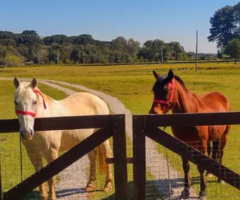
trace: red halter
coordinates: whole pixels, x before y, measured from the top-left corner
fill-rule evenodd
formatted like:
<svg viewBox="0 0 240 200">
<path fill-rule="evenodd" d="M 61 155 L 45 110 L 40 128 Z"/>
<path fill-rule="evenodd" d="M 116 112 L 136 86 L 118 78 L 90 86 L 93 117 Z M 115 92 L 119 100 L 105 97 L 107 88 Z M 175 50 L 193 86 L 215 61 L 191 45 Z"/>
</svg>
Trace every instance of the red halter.
<svg viewBox="0 0 240 200">
<path fill-rule="evenodd" d="M 170 99 L 165 101 L 165 100 L 156 99 L 154 95 L 154 100 L 153 102 L 167 105 L 167 112 L 170 110 L 174 94 L 175 84 L 175 82 L 173 81 L 170 82 L 169 81 L 167 85 L 172 89 Z"/>
<path fill-rule="evenodd" d="M 33 117 L 37 116 L 36 115 L 36 110 L 34 114 L 34 112 L 26 111 L 19 110 L 15 110 L 15 112 L 16 114 L 29 115 Z M 43 95 L 39 90 L 33 89 L 33 91 L 36 95 L 38 93 L 42 98 L 43 100 L 43 104 L 45 110 L 47 108 L 46 105 Z M 36 109 L 37 111 L 37 106 Z"/>
</svg>

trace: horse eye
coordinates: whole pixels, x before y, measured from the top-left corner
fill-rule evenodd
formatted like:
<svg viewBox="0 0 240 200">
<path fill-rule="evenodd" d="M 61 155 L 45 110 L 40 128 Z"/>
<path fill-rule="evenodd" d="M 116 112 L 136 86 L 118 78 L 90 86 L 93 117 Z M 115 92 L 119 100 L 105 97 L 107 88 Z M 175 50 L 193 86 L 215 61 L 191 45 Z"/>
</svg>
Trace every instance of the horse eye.
<svg viewBox="0 0 240 200">
<path fill-rule="evenodd" d="M 36 105 L 37 101 L 34 101 L 33 104 Z"/>
<path fill-rule="evenodd" d="M 16 102 L 15 100 L 14 103 L 17 107 L 18 103 L 17 100 Z"/>
</svg>

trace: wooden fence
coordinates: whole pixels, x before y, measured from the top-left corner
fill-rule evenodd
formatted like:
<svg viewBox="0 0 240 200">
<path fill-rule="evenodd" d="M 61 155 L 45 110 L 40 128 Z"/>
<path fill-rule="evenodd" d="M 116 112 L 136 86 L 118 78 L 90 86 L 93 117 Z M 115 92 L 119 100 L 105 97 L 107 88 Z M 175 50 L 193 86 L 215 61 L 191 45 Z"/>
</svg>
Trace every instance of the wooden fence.
<svg viewBox="0 0 240 200">
<path fill-rule="evenodd" d="M 240 124 L 240 112 L 231 112 L 227 113 L 212 113 L 190 114 L 182 114 L 160 115 L 137 115 L 133 116 L 133 155 L 134 177 L 134 200 L 146 200 L 146 158 L 145 137 L 148 137 L 165 147 L 179 155 L 184 156 L 190 161 L 215 175 L 223 180 L 227 183 L 236 188 L 240 191 L 240 175 L 236 173 L 212 159 L 211 159 L 195 149 L 183 142 L 165 132 L 157 127 L 176 126 L 191 126 L 214 125 Z"/>
<path fill-rule="evenodd" d="M 240 190 L 240 176 L 236 173 L 206 156 L 195 149 L 158 128 L 168 126 L 191 126 L 214 125 L 240 124 L 240 112 L 233 112 L 229 113 L 180 114 L 162 115 L 133 115 L 133 158 L 126 158 L 126 151 L 125 120 L 124 115 L 83 116 L 79 117 L 64 117 L 35 119 L 35 131 L 46 130 L 62 130 L 92 128 L 98 128 L 98 131 L 45 167 L 2 195 L 1 172 L 0 175 L 0 198 L 6 200 L 16 200 L 30 192 L 39 185 L 58 173 L 92 150 L 106 140 L 112 136 L 113 138 L 113 148 L 114 158 L 107 159 L 107 162 L 114 163 L 115 199 L 118 200 L 128 200 L 127 171 L 127 163 L 133 163 L 134 193 L 134 200 L 146 200 L 146 156 L 145 137 L 148 137 L 181 156 L 186 156 L 188 160 L 205 169 L 234 187 Z M 15 120 L 0 120 L 0 133 L 15 132 L 19 130 L 19 122 Z"/>
<path fill-rule="evenodd" d="M 115 200 L 121 200 L 128 199 L 127 195 L 127 172 L 126 149 L 125 126 L 125 115 L 99 115 L 97 116 L 87 116 L 67 117 L 45 118 L 39 118 L 35 119 L 35 124 L 34 131 L 61 130 L 77 129 L 98 128 L 96 132 L 58 158 L 31 176 L 2 195 L 1 175 L 0 178 L 0 198 L 6 200 L 16 200 L 24 196 L 46 181 L 53 176 L 57 174 L 85 155 L 106 140 L 113 136 L 113 151 L 114 157 L 113 161 L 114 165 L 115 194 Z M 19 132 L 19 125 L 18 120 L 0 120 L 0 133 L 15 132 Z"/>
</svg>

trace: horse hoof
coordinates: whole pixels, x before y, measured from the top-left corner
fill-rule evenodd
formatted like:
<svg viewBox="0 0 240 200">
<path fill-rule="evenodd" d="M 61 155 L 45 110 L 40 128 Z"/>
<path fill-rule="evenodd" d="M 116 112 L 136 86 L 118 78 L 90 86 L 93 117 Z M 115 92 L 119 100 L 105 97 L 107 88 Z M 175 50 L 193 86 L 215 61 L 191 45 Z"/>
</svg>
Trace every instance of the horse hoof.
<svg viewBox="0 0 240 200">
<path fill-rule="evenodd" d="M 110 192 L 112 190 L 112 186 L 111 181 L 107 181 L 104 187 L 103 191 L 106 192 Z"/>
<path fill-rule="evenodd" d="M 199 195 L 199 199 L 202 200 L 207 200 L 207 196 L 206 191 L 202 191 L 204 192 L 200 192 Z"/>
<path fill-rule="evenodd" d="M 93 184 L 92 183 L 88 183 L 85 189 L 85 191 L 90 192 L 92 192 L 95 188 Z"/>
<path fill-rule="evenodd" d="M 210 178 L 213 177 L 213 174 L 212 174 L 208 172 L 206 173 L 206 177 Z"/>
<path fill-rule="evenodd" d="M 85 189 L 85 191 L 90 192 L 94 191 L 94 187 L 90 186 L 87 186 Z"/>
<path fill-rule="evenodd" d="M 221 184 L 225 184 L 225 181 L 224 181 L 220 179 L 218 179 L 217 182 Z"/>
<path fill-rule="evenodd" d="M 103 190 L 103 191 L 108 193 L 109 192 L 112 190 L 112 186 L 105 186 Z"/>
<path fill-rule="evenodd" d="M 181 194 L 181 197 L 179 198 L 184 199 L 189 199 L 190 194 L 189 189 L 184 189 Z"/>
<path fill-rule="evenodd" d="M 202 200 L 207 200 L 207 195 L 203 195 L 199 196 L 199 199 Z"/>
<path fill-rule="evenodd" d="M 42 195 L 41 200 L 48 200 L 48 197 L 47 196 L 43 196 Z"/>
</svg>

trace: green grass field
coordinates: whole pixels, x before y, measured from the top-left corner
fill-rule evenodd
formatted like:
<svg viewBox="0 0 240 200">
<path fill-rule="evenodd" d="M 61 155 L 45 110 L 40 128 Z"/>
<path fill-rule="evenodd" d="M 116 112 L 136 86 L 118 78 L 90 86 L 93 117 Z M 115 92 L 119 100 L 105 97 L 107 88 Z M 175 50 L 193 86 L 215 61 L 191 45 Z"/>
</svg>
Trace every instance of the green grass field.
<svg viewBox="0 0 240 200">
<path fill-rule="evenodd" d="M 240 65 L 236 65 L 231 63 L 212 63 L 210 64 L 199 64 L 199 71 L 195 73 L 194 64 L 139 65 L 95 67 L 93 66 L 86 67 L 80 66 L 56 66 L 9 68 L 0 69 L 0 77 L 12 77 L 16 76 L 21 77 L 35 77 L 43 79 L 66 81 L 66 82 L 78 84 L 110 94 L 121 100 L 123 104 L 135 114 L 147 114 L 150 108 L 153 98 L 151 89 L 155 80 L 152 74 L 152 70 L 154 69 L 161 74 L 166 74 L 170 68 L 174 70 L 174 73 L 182 78 L 189 89 L 196 94 L 212 91 L 218 91 L 226 95 L 230 100 L 232 107 L 232 111 L 240 111 L 240 80 Z M 229 137 L 228 143 L 226 147 L 223 162 L 226 166 L 240 174 L 240 160 L 238 140 L 240 132 L 239 126 L 232 126 Z M 1 88 L 0 103 L 1 110 L 0 115 L 1 119 L 12 118 L 16 118 L 13 109 L 13 86 L 11 81 L 0 81 Z M 228 195 L 227 199 L 240 199 L 239 192 L 226 184 L 222 185 L 217 184 L 214 179 L 209 179 L 208 188 L 209 199 L 226 199 L 226 195 Z M 17 134 L 13 135 L 15 143 L 11 142 L 12 138 L 8 139 L 6 133 L 0 137 L 8 140 L 1 141 L 1 151 L 3 159 L 4 148 L 7 147 L 9 151 L 11 145 L 16 149 L 19 143 Z M 169 158 L 171 165 L 181 173 L 182 171 L 180 158 L 169 151 Z M 61 98 L 65 95 L 51 88 L 40 85 L 41 90 L 54 98 Z M 198 189 L 198 174 L 196 169 L 193 165 L 193 178 L 197 180 L 193 187 Z M 19 150 L 14 152 L 6 152 L 16 154 L 14 162 L 19 162 Z M 5 170 L 10 171 L 9 166 L 5 166 Z M 159 145 L 159 151 L 165 151 Z M 11 185 L 4 185 L 5 188 L 9 188 Z M 167 131 L 171 134 L 169 127 Z M 21 174 L 16 174 L 18 178 Z M 5 157 L 9 157 L 7 153 Z M 4 169 L 4 163 L 2 163 Z"/>
</svg>

